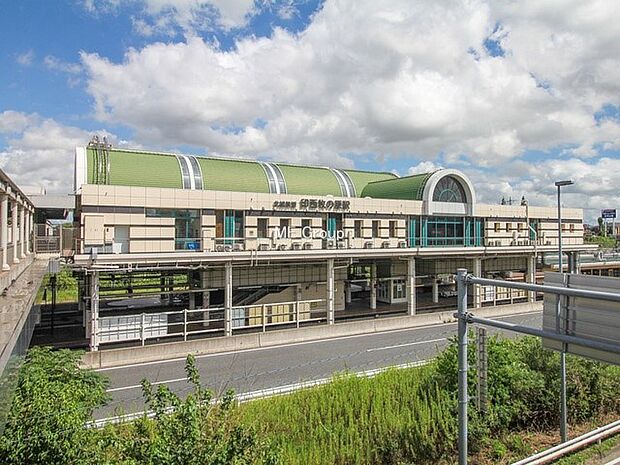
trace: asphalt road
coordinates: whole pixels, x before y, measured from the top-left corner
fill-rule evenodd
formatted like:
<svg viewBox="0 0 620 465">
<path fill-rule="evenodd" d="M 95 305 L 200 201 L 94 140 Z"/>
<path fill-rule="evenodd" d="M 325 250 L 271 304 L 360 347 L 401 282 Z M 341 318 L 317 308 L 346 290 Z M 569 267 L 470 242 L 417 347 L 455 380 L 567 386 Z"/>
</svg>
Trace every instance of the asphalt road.
<svg viewBox="0 0 620 465">
<path fill-rule="evenodd" d="M 448 343 L 447 338 L 456 336 L 456 323 L 431 326 L 299 343 L 275 347 L 252 349 L 230 353 L 197 356 L 196 363 L 204 385 L 219 394 L 232 387 L 238 394 L 324 378 L 343 371 L 358 372 L 430 359 Z M 109 394 L 113 397 L 109 404 L 95 412 L 95 419 L 106 418 L 115 415 L 142 411 L 144 407 L 140 382 L 145 378 L 155 385 L 166 384 L 173 391 L 181 394 L 190 392 L 191 388 L 186 379 L 184 369 L 185 359 L 167 360 L 98 370 L 110 378 Z M 542 312 L 505 316 L 497 319 L 539 328 L 542 324 Z"/>
</svg>

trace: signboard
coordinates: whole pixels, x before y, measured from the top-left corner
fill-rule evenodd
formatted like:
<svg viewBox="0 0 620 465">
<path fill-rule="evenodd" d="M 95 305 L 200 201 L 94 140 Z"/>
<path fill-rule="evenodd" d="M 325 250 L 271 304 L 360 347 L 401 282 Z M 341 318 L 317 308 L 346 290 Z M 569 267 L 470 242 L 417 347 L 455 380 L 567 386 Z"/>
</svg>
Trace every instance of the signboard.
<svg viewBox="0 0 620 465">
<path fill-rule="evenodd" d="M 291 201 L 274 201 L 273 205 L 273 209 L 296 210 L 325 211 L 348 211 L 350 208 L 350 201 L 340 200 L 330 200 L 302 198 L 299 202 Z"/>
<path fill-rule="evenodd" d="M 603 209 L 601 212 L 601 217 L 604 219 L 615 219 L 616 217 L 616 209 Z"/>
<path fill-rule="evenodd" d="M 543 318 L 543 330 L 574 336 L 590 340 L 612 344 L 620 344 L 620 303 L 580 297 L 571 297 L 561 296 L 562 306 L 560 313 L 559 327 L 556 322 L 557 298 L 555 294 L 545 293 L 544 297 Z M 620 278 L 616 278 L 573 274 L 562 274 L 554 272 L 545 272 L 544 283 L 546 285 L 606 292 L 620 294 Z M 620 355 L 571 344 L 567 344 L 567 353 L 578 355 L 600 361 L 620 365 Z M 543 338 L 543 346 L 550 349 L 561 351 L 563 343 Z"/>
</svg>

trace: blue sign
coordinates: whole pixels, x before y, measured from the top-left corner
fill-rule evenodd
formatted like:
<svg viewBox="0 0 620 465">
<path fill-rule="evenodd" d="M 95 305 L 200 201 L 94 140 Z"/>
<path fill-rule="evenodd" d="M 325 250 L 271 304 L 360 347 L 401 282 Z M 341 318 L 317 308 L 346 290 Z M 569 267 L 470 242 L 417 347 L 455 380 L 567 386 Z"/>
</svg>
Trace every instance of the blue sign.
<svg viewBox="0 0 620 465">
<path fill-rule="evenodd" d="M 604 219 L 615 219 L 616 217 L 616 209 L 605 209 L 601 211 L 601 217 Z"/>
</svg>

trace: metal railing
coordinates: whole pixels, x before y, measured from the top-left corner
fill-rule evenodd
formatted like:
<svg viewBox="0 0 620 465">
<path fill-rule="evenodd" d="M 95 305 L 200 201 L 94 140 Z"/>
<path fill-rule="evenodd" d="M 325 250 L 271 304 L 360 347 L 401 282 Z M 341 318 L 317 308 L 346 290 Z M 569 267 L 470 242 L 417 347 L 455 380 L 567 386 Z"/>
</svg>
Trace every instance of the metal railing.
<svg viewBox="0 0 620 465">
<path fill-rule="evenodd" d="M 228 312 L 225 307 L 192 309 L 173 311 L 115 316 L 100 316 L 97 320 L 97 332 L 96 337 L 99 344 L 138 341 L 144 346 L 149 339 L 176 338 L 182 337 L 185 342 L 189 336 L 212 333 L 225 334 L 227 318 L 230 323 L 231 333 L 243 329 L 252 329 L 261 328 L 264 333 L 270 327 L 285 325 L 294 325 L 298 328 L 302 324 L 327 320 L 327 312 L 324 299 L 309 300 L 247 305 L 231 307 Z"/>
<path fill-rule="evenodd" d="M 458 269 L 456 276 L 458 296 L 457 301 L 458 312 L 454 315 L 458 321 L 457 335 L 458 339 L 458 427 L 459 431 L 458 440 L 459 465 L 467 465 L 468 447 L 467 443 L 468 437 L 468 324 L 477 324 L 534 336 L 616 354 L 620 354 L 620 345 L 556 332 L 543 330 L 516 324 L 484 318 L 476 317 L 468 312 L 467 302 L 468 284 L 475 284 L 485 286 L 492 286 L 553 294 L 558 296 L 579 297 L 620 303 L 620 294 L 582 289 L 514 282 L 476 277 L 467 273 L 467 269 Z M 558 311 L 556 318 L 561 317 Z"/>
</svg>

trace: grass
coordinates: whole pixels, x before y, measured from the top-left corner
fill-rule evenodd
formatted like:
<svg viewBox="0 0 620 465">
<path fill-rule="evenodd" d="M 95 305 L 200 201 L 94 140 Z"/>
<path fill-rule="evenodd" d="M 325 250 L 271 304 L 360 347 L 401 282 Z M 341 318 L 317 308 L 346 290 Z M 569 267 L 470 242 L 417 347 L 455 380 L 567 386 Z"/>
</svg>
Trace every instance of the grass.
<svg viewBox="0 0 620 465">
<path fill-rule="evenodd" d="M 416 367 L 411 369 L 390 370 L 371 378 L 360 378 L 348 375 L 339 375 L 328 385 L 301 391 L 287 396 L 255 401 L 241 406 L 242 422 L 251 424 L 276 441 L 283 453 L 283 464 L 334 464 L 357 463 L 372 464 L 395 463 L 435 463 L 453 452 L 456 438 L 456 423 L 453 415 L 454 407 L 447 393 L 437 386 L 428 386 L 431 367 Z"/>
</svg>

